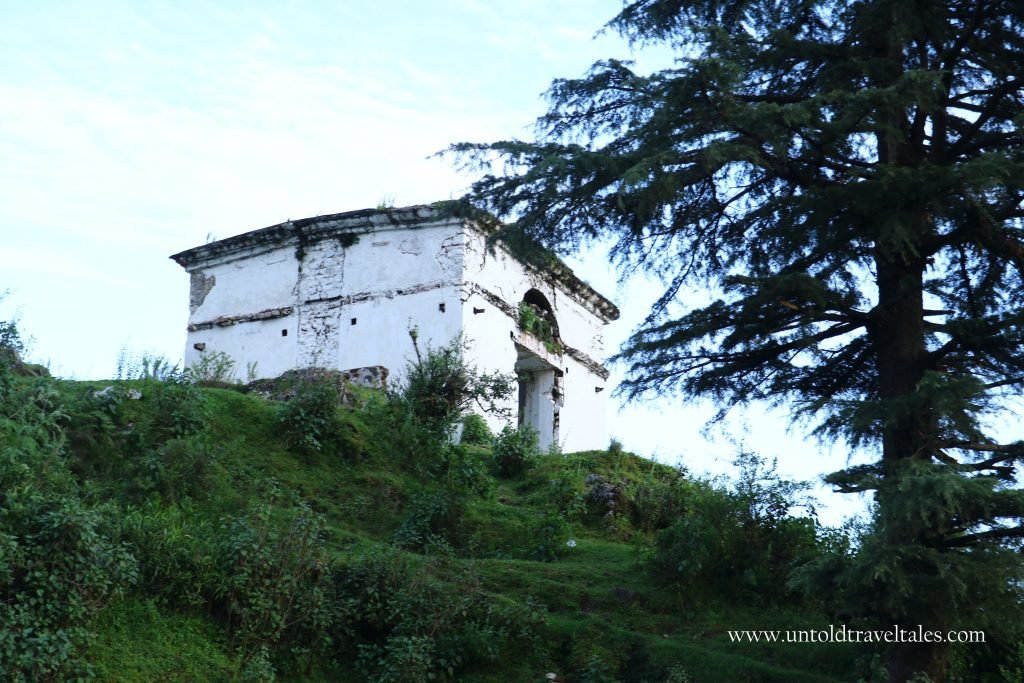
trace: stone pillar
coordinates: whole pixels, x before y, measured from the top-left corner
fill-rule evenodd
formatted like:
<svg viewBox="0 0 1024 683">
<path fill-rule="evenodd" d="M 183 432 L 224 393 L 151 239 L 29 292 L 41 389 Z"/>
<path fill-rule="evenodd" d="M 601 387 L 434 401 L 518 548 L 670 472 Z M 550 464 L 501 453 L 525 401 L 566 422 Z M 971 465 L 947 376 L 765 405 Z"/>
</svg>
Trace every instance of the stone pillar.
<svg viewBox="0 0 1024 683">
<path fill-rule="evenodd" d="M 547 449 L 557 441 L 557 411 L 560 406 L 560 394 L 556 387 L 556 378 L 554 370 L 539 369 L 520 373 L 520 424 L 530 426 L 538 432 L 541 449 Z"/>
</svg>

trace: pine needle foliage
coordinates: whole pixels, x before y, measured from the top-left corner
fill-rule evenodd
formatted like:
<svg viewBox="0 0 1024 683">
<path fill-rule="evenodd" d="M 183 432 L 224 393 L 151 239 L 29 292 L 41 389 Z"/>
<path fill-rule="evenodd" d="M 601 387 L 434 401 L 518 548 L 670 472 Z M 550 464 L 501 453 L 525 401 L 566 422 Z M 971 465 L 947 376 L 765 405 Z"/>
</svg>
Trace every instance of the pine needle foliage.
<svg viewBox="0 0 1024 683">
<path fill-rule="evenodd" d="M 454 144 L 449 150 L 481 174 L 468 199 L 550 249 L 570 251 L 594 239 L 611 240 L 613 257 L 624 269 L 645 268 L 665 279 L 665 293 L 619 355 L 631 368 L 623 390 L 628 397 L 669 394 L 712 397 L 723 407 L 760 400 L 791 407 L 824 439 L 841 438 L 878 455 L 875 464 L 832 474 L 831 481 L 841 492 L 873 491 L 878 504 L 873 537 L 845 574 L 832 576 L 832 586 L 876 596 L 869 611 L 874 618 L 943 629 L 992 617 L 992 600 L 1005 625 L 1020 602 L 1021 563 L 1011 553 L 1024 535 L 1024 497 L 1014 484 L 1024 445 L 1000 442 L 985 428 L 1000 411 L 1017 409 L 1024 376 L 1024 79 L 1024 4 L 1011 0 L 862 0 L 635 0 L 606 25 L 638 46 L 666 46 L 678 55 L 673 67 L 643 74 L 629 62 L 607 58 L 581 78 L 555 80 L 548 92 L 549 112 L 538 121 L 538 140 Z M 946 681 L 955 653 L 943 644 L 896 644 L 886 656 L 889 680 L 908 680 L 916 671 Z M 689 311 L 679 302 L 679 288 L 697 283 L 721 296 Z"/>
</svg>

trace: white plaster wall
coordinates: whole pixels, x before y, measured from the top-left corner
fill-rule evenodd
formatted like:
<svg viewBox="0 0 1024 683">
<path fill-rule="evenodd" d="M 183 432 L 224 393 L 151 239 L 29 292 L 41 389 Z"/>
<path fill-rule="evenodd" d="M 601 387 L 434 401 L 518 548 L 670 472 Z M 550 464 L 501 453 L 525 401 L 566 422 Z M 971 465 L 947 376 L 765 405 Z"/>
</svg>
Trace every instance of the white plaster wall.
<svg viewBox="0 0 1024 683">
<path fill-rule="evenodd" d="M 603 324 L 600 318 L 581 304 L 558 284 L 532 273 L 500 248 L 492 254 L 485 249 L 485 237 L 474 230 L 466 228 L 465 275 L 467 283 L 474 283 L 498 296 L 515 311 L 527 291 L 532 288 L 541 292 L 552 305 L 562 342 L 578 349 L 599 363 L 604 361 L 603 338 Z M 564 403 L 561 408 L 559 442 L 564 451 L 571 451 L 606 448 L 608 439 L 605 408 L 606 393 L 594 391 L 605 386 L 605 380 L 564 352 L 557 360 L 563 372 Z M 481 293 L 471 293 L 464 308 L 464 327 L 466 335 L 474 340 L 481 365 L 511 372 L 516 362 L 516 353 L 511 335 L 519 337 L 518 321 L 489 301 Z M 474 315 L 473 308 L 484 308 L 484 313 Z M 491 421 L 492 428 L 498 425 Z"/>
<path fill-rule="evenodd" d="M 269 320 L 240 323 L 227 327 L 216 327 L 206 330 L 200 330 L 188 333 L 185 360 L 186 368 L 199 360 L 202 354 L 209 354 L 219 351 L 228 354 L 235 362 L 235 372 L 237 380 L 246 381 L 247 365 L 255 362 L 256 378 L 275 377 L 296 366 L 296 316 L 291 316 Z M 206 343 L 206 348 L 202 353 L 192 347 L 197 342 Z M 280 335 L 282 330 L 288 330 L 287 336 Z"/>
<path fill-rule="evenodd" d="M 471 342 L 469 358 L 481 370 L 513 374 L 517 358 L 517 353 L 510 335 L 518 334 L 517 321 L 509 316 L 478 293 L 472 292 L 471 287 L 462 287 L 460 293 L 463 302 L 461 306 L 461 321 L 464 337 Z M 518 403 L 517 393 L 513 392 L 505 407 L 511 417 L 507 421 L 494 416 L 484 416 L 493 432 L 498 433 L 506 423 L 515 426 Z"/>
<path fill-rule="evenodd" d="M 189 324 L 201 324 L 226 316 L 247 315 L 274 308 L 294 306 L 298 262 L 293 247 L 282 247 L 245 257 L 211 262 L 196 270 L 206 277 L 215 277 L 215 283 L 201 304 L 190 313 Z M 221 351 L 234 359 L 237 378 L 244 381 L 248 364 L 255 363 L 256 377 L 274 377 L 296 365 L 297 315 L 293 314 L 285 317 L 196 330 L 187 334 L 184 360 L 186 367 L 192 366 L 205 354 Z M 207 345 L 202 352 L 193 347 L 198 343 Z M 282 330 L 287 330 L 287 336 L 281 336 Z"/>
<path fill-rule="evenodd" d="M 297 276 L 298 261 L 295 256 L 295 247 L 288 246 L 225 262 L 216 262 L 197 269 L 206 275 L 216 277 L 216 283 L 199 308 L 191 312 L 190 323 L 202 322 L 222 316 L 243 313 L 252 313 L 262 310 L 291 305 L 295 298 L 294 288 Z"/>
<path fill-rule="evenodd" d="M 186 349 L 186 364 L 194 363 L 200 354 L 192 344 L 206 343 L 205 353 L 224 351 L 234 359 L 242 379 L 248 363 L 256 363 L 258 377 L 274 377 L 291 368 L 315 365 L 348 369 L 378 365 L 388 368 L 393 386 L 414 353 L 408 330 L 416 326 L 421 350 L 445 345 L 461 332 L 472 342 L 471 359 L 481 370 L 514 373 L 517 355 L 513 339 L 519 337 L 516 308 L 531 287 L 543 293 L 554 309 L 561 340 L 599 363 L 604 361 L 602 320 L 556 282 L 530 271 L 501 249 L 488 254 L 483 234 L 461 223 L 437 222 L 414 228 L 394 228 L 382 223 L 352 244 L 333 238 L 306 244 L 300 269 L 294 245 L 205 264 L 198 269 L 217 283 L 189 318 L 192 325 L 225 316 L 244 315 L 291 306 L 294 312 L 284 317 L 189 332 Z M 559 433 L 560 444 L 566 451 L 606 448 L 605 393 L 594 392 L 606 382 L 567 353 L 553 359 L 561 369 L 564 394 Z M 507 404 L 514 424 L 518 403 L 514 395 Z M 501 421 L 489 417 L 491 428 L 500 431 Z M 480 290 L 500 299 L 502 306 Z"/>
<path fill-rule="evenodd" d="M 409 332 L 410 327 L 415 327 L 418 335 L 417 342 L 422 354 L 429 347 L 437 348 L 445 345 L 457 336 L 461 329 L 460 304 L 457 287 L 449 286 L 418 293 L 377 298 L 364 302 L 341 306 L 336 367 L 344 369 L 381 365 L 389 369 L 389 385 L 397 386 L 408 362 L 416 356 Z M 439 310 L 442 303 L 445 311 Z"/>
<path fill-rule="evenodd" d="M 398 373 L 412 352 L 407 331 L 408 321 L 423 319 L 422 341 L 441 346 L 459 333 L 458 297 L 451 286 L 461 278 L 462 224 L 444 223 L 411 229 L 391 229 L 383 225 L 374 232 L 358 235 L 358 242 L 347 246 L 335 237 L 306 244 L 300 266 L 294 244 L 261 253 L 245 252 L 194 269 L 217 280 L 201 305 L 190 314 L 190 324 L 201 324 L 226 316 L 249 315 L 273 308 L 293 307 L 292 314 L 283 318 L 235 324 L 190 332 L 186 340 L 185 365 L 197 363 L 202 353 L 224 352 L 234 359 L 244 379 L 246 363 L 255 362 L 259 377 L 274 377 L 293 367 L 334 366 L 344 369 L 380 364 Z M 363 317 L 362 335 L 348 328 L 351 317 Z M 437 304 L 446 302 L 447 318 L 440 314 Z M 196 343 L 207 344 L 203 352 L 194 349 Z M 419 294 L 405 294 L 409 290 L 426 289 Z M 361 303 L 347 303 L 353 297 Z M 425 315 L 431 307 L 435 315 Z"/>
<path fill-rule="evenodd" d="M 366 292 L 400 289 L 431 283 L 457 283 L 462 276 L 462 226 L 456 223 L 435 223 L 411 229 L 381 230 L 359 236 L 359 241 L 345 250 L 344 292 L 351 296 Z"/>
<path fill-rule="evenodd" d="M 564 403 L 561 409 L 560 438 L 562 449 L 567 452 L 607 448 L 609 442 L 606 413 L 606 405 L 609 388 L 605 388 L 605 381 L 574 360 L 568 359 L 564 366 L 563 387 L 565 394 Z M 604 390 L 599 393 L 594 390 L 599 386 Z"/>
</svg>

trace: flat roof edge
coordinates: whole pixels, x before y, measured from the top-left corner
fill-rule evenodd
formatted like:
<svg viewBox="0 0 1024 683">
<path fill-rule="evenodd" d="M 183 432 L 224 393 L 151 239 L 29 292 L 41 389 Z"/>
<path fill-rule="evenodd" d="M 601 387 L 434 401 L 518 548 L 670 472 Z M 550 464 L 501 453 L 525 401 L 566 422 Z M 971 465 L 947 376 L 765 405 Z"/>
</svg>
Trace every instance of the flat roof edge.
<svg viewBox="0 0 1024 683">
<path fill-rule="evenodd" d="M 414 205 L 398 208 L 370 208 L 287 221 L 202 245 L 171 255 L 171 259 L 187 270 L 199 264 L 229 256 L 237 253 L 268 246 L 282 246 L 323 239 L 333 235 L 347 233 L 364 234 L 380 230 L 402 229 L 440 223 L 459 223 L 473 225 L 475 221 L 453 215 L 432 205 Z M 560 259 L 550 267 L 550 275 L 572 294 L 586 301 L 607 321 L 619 319 L 619 309 L 609 300 L 583 281 Z M 537 267 L 520 260 L 526 266 L 539 271 Z"/>
</svg>

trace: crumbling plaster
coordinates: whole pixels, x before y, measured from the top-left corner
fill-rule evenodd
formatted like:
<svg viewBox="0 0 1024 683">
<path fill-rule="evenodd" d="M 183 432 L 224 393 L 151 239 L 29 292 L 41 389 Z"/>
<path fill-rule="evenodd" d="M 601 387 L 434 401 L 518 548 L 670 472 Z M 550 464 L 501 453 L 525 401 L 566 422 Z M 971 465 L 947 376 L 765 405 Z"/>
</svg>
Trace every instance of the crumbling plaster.
<svg viewBox="0 0 1024 683">
<path fill-rule="evenodd" d="M 362 211 L 290 222 L 198 247 L 172 257 L 190 272 L 192 285 L 186 364 L 193 364 L 202 354 L 221 351 L 230 355 L 241 369 L 254 362 L 258 377 L 273 377 L 295 367 L 334 367 L 342 370 L 383 365 L 398 382 L 413 351 L 409 330 L 416 327 L 420 348 L 442 346 L 461 333 L 472 343 L 472 357 L 482 369 L 511 372 L 525 353 L 551 372 L 540 384 L 547 393 L 537 399 L 557 404 L 558 439 L 562 447 L 571 450 L 606 446 L 602 327 L 618 310 L 567 271 L 542 272 L 521 263 L 500 246 L 487 247 L 485 234 L 466 220 L 442 217 L 426 206 L 389 211 Z M 554 354 L 518 329 L 518 304 L 529 289 L 539 290 L 551 305 L 558 322 L 563 352 Z"/>
</svg>

